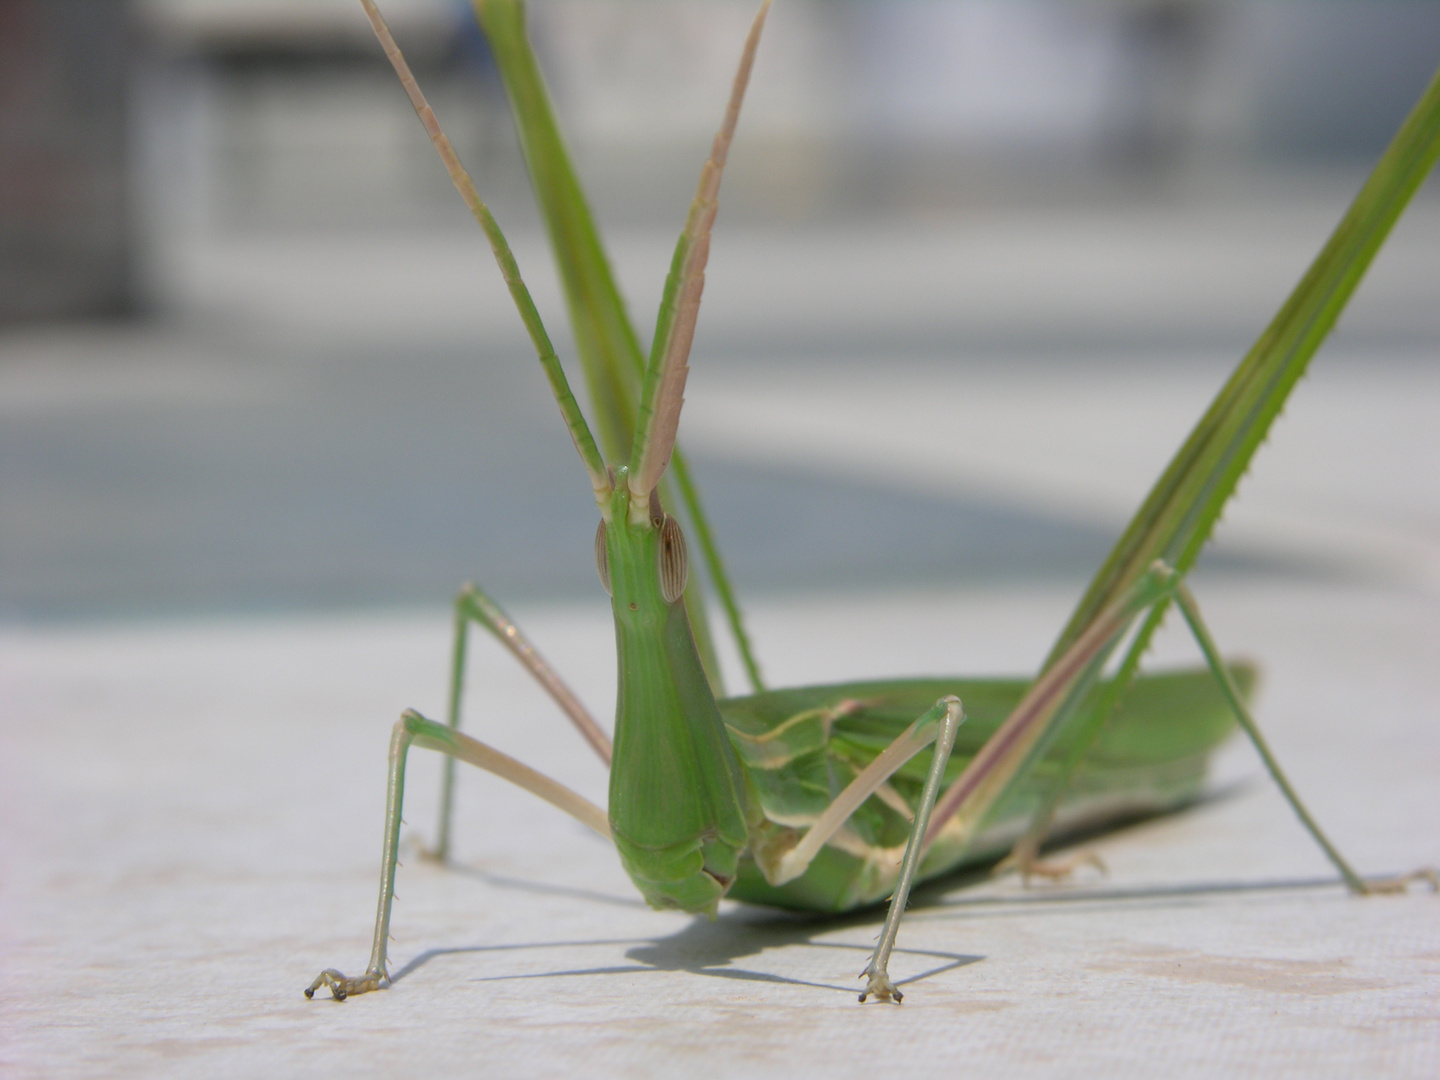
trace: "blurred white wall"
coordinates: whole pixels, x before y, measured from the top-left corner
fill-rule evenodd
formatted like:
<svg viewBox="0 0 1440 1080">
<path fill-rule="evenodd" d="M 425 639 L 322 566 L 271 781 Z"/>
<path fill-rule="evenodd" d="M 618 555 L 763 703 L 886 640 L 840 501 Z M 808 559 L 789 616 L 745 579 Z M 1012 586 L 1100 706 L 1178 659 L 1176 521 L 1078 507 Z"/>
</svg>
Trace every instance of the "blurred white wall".
<svg viewBox="0 0 1440 1080">
<path fill-rule="evenodd" d="M 976 326 L 987 339 L 1080 321 L 1123 302 L 1124 290 L 1105 288 L 1103 305 L 1085 281 L 1053 281 L 995 299 L 993 281 L 1034 280 L 1034 266 L 1005 273 L 1019 230 L 1051 244 L 1111 237 L 1111 261 L 1150 244 L 1154 265 L 1201 266 L 1169 259 L 1163 235 L 1206 243 L 1212 220 L 1302 218 L 1320 228 L 1405 112 L 1440 55 L 1440 4 L 1215 0 L 853 0 L 782 0 L 774 8 L 726 181 L 724 227 L 732 238 L 746 230 L 820 229 L 823 235 L 795 241 L 796 252 L 842 248 L 891 265 L 911 298 L 930 294 L 913 280 L 951 224 L 979 228 L 996 215 L 1015 219 L 965 243 L 1003 255 L 966 295 L 982 299 L 905 319 L 905 326 Z M 140 0 L 131 111 L 134 211 L 145 295 L 156 310 L 232 309 L 230 318 L 254 322 L 283 312 L 318 325 L 364 326 L 395 277 L 413 283 L 415 322 L 439 318 L 474 247 L 462 209 L 353 0 L 319 0 L 299 6 L 272 0 Z M 642 311 L 658 281 L 646 268 L 683 218 L 753 7 L 751 0 L 552 0 L 531 5 L 532 34 L 592 201 L 617 247 L 628 292 Z M 391 0 L 384 6 L 450 136 L 510 234 L 523 250 L 538 227 L 497 74 L 464 0 Z M 1207 305 L 1198 280 L 1183 305 L 1157 302 L 1100 318 L 1099 337 L 1179 316 L 1185 325 L 1249 326 L 1256 313 Z M 765 260 L 786 287 L 758 286 L 732 327 L 783 301 L 790 327 L 828 324 L 801 316 L 782 260 Z M 1282 247 L 1247 253 L 1245 266 L 1281 265 L 1309 242 L 1309 224 Z M 491 312 L 502 329 L 513 322 L 502 294 Z M 1131 275 L 1146 282 L 1173 277 L 1148 267 Z M 1071 266 L 1069 250 L 1036 266 Z M 382 247 L 355 248 L 365 236 L 384 238 Z M 876 229 L 899 238 L 874 247 Z"/>
<path fill-rule="evenodd" d="M 1122 187 L 1128 197 L 1161 194 L 1198 176 L 1303 162 L 1310 171 L 1374 157 L 1440 58 L 1440 4 L 1409 0 L 865 0 L 780 0 L 762 51 L 727 189 L 727 219 L 776 223 L 935 213 L 1020 200 L 1083 201 Z M 455 204 L 353 0 L 0 0 L 4 56 L 0 98 L 0 266 L 3 319 L 115 312 L 137 297 L 164 306 L 178 246 L 249 231 L 449 227 Z M 535 0 L 531 26 L 569 136 L 601 215 L 616 227 L 668 228 L 679 219 L 722 101 L 753 0 Z M 498 82 L 465 0 L 386 0 L 385 10 L 470 168 L 518 228 L 533 224 Z"/>
<path fill-rule="evenodd" d="M 729 214 L 776 220 L 951 206 L 1047 189 L 1051 177 L 1160 176 L 1291 158 L 1346 160 L 1374 155 L 1440 59 L 1440 5 L 1415 2 L 1184 0 L 920 0 L 902 3 L 784 0 L 775 7 L 740 137 L 756 149 L 738 157 L 727 188 Z M 326 227 L 445 220 L 446 185 L 424 159 L 420 136 L 352 1 L 143 0 L 139 8 L 151 47 L 136 117 L 147 133 L 146 187 L 163 190 L 168 215 L 181 206 L 213 223 Z M 752 5 L 751 0 L 556 0 L 532 4 L 532 30 L 567 130 L 597 203 L 622 225 L 668 221 L 713 130 Z M 494 184 L 517 187 L 508 122 L 487 55 L 462 0 L 392 0 L 385 8 L 471 167 Z"/>
</svg>

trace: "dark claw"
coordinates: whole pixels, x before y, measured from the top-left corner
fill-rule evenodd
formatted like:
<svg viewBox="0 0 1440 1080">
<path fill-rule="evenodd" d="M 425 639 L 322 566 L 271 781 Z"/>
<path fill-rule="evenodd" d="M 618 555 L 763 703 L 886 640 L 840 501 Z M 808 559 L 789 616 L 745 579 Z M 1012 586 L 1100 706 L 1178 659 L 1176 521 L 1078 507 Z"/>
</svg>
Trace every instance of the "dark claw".
<svg viewBox="0 0 1440 1080">
<path fill-rule="evenodd" d="M 326 969 L 304 992 L 307 999 L 312 999 L 316 990 L 324 986 L 330 988 L 334 1001 L 345 1001 L 350 995 L 386 988 L 389 984 L 388 976 L 367 971 L 365 975 L 354 979 L 347 978 L 336 969 Z"/>
</svg>

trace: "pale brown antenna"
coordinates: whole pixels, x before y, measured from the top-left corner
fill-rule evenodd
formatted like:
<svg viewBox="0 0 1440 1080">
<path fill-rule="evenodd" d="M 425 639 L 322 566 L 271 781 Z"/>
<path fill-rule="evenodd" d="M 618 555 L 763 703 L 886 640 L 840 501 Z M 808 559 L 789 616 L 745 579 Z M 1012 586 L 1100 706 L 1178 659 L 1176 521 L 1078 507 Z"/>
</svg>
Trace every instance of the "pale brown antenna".
<svg viewBox="0 0 1440 1080">
<path fill-rule="evenodd" d="M 697 192 L 676 249 L 657 326 L 656 337 L 644 385 L 629 478 L 632 519 L 639 521 L 647 512 L 648 498 L 668 465 L 675 441 L 688 371 L 688 360 L 704 285 L 711 231 L 717 211 L 719 186 L 771 0 L 764 0 L 752 23 L 734 80 L 726 113 L 701 174 Z"/>
</svg>

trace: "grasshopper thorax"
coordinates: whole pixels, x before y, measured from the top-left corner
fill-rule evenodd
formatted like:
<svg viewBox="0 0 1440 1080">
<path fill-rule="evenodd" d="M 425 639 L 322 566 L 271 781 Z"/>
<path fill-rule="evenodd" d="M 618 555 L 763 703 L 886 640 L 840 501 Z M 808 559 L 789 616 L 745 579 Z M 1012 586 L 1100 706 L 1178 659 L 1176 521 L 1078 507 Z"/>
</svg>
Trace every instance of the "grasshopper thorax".
<svg viewBox="0 0 1440 1080">
<path fill-rule="evenodd" d="M 739 857 L 749 844 L 750 801 L 744 776 L 700 662 L 683 600 L 686 555 L 680 527 L 651 499 L 648 513 L 636 522 L 629 512 L 632 497 L 622 468 L 613 487 L 608 517 L 602 521 L 595 546 L 600 575 L 611 594 L 617 641 L 618 695 L 609 810 L 613 837 L 625 868 L 648 902 L 657 907 L 711 912 L 736 875 Z"/>
</svg>

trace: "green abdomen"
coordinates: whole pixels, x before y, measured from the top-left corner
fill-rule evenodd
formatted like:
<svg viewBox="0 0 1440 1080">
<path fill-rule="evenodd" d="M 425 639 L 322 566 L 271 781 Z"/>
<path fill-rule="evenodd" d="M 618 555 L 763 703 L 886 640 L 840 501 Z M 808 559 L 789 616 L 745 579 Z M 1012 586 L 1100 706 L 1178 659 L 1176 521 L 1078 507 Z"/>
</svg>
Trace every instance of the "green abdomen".
<svg viewBox="0 0 1440 1080">
<path fill-rule="evenodd" d="M 950 693 L 961 697 L 967 715 L 945 775 L 952 783 L 1024 694 L 1029 682 L 1015 679 L 938 679 L 843 684 L 778 691 L 720 702 L 721 711 L 768 820 L 780 827 L 803 830 L 866 764 L 938 698 Z M 1138 679 L 1071 783 L 1055 819 L 1057 831 L 1074 831 L 1177 808 L 1199 797 L 1210 753 L 1235 729 L 1235 721 L 1208 671 L 1201 669 L 1147 675 Z M 892 777 L 888 803 L 878 795 L 868 799 L 801 878 L 779 887 L 769 886 L 751 860 L 743 861 L 731 895 L 742 900 L 804 910 L 843 911 L 888 898 L 910 826 L 895 803 L 900 799 L 913 810 L 931 758 L 924 750 Z M 1038 764 L 1017 782 L 986 818 L 979 833 L 964 847 L 938 839 L 920 868 L 922 880 L 967 865 L 991 861 L 1008 851 L 1040 805 L 1073 741 L 1063 731 Z M 1237 663 L 1230 672 L 1246 697 L 1257 679 L 1253 667 Z"/>
</svg>

